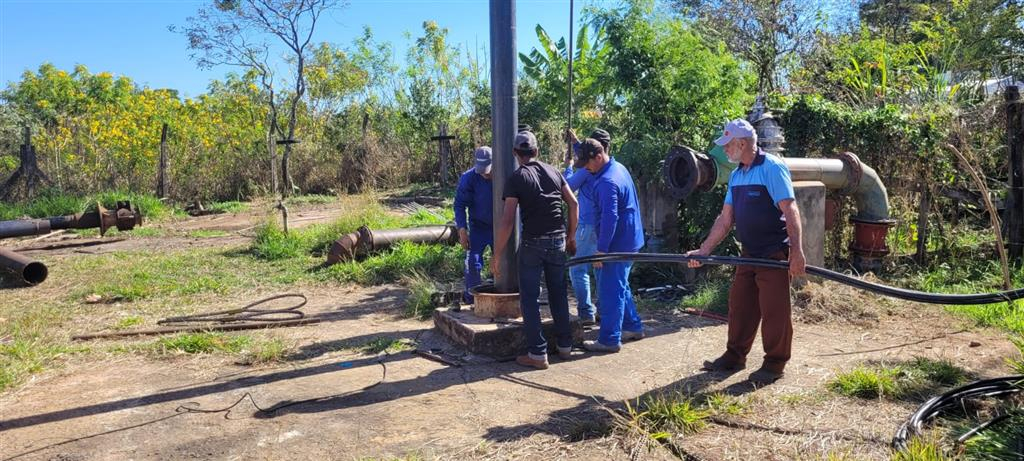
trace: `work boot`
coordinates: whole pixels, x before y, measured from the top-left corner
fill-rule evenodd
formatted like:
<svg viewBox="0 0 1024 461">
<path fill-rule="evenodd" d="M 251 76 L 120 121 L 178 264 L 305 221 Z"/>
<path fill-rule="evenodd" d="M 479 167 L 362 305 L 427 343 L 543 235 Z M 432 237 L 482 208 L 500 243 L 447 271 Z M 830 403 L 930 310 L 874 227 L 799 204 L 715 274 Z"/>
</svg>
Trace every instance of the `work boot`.
<svg viewBox="0 0 1024 461">
<path fill-rule="evenodd" d="M 785 376 L 782 370 L 775 367 L 769 367 L 764 365 L 754 372 L 748 377 L 748 381 L 753 384 L 759 386 L 765 386 L 771 384 Z"/>
<path fill-rule="evenodd" d="M 557 350 L 557 354 L 559 358 L 563 360 L 567 360 L 571 359 L 572 346 L 563 347 L 558 345 Z"/>
<path fill-rule="evenodd" d="M 523 366 L 530 367 L 541 370 L 548 369 L 548 361 L 546 355 L 540 356 L 542 358 L 537 358 L 531 354 L 526 354 L 516 357 L 516 363 Z"/>
<path fill-rule="evenodd" d="M 724 356 L 722 356 L 712 361 L 705 361 L 700 369 L 713 372 L 735 372 L 745 368 L 745 362 L 739 362 L 729 359 Z"/>
<path fill-rule="evenodd" d="M 621 331 L 621 338 L 623 341 L 632 340 L 639 340 L 645 338 L 645 334 L 644 331 Z"/>
<path fill-rule="evenodd" d="M 594 326 L 596 323 L 596 318 L 592 316 L 589 317 L 585 316 L 580 316 L 579 319 L 581 326 L 586 327 Z"/>
<path fill-rule="evenodd" d="M 601 343 L 597 341 L 584 341 L 583 348 L 588 351 L 595 352 L 601 352 L 616 353 L 620 351 L 620 345 L 606 345 Z"/>
</svg>

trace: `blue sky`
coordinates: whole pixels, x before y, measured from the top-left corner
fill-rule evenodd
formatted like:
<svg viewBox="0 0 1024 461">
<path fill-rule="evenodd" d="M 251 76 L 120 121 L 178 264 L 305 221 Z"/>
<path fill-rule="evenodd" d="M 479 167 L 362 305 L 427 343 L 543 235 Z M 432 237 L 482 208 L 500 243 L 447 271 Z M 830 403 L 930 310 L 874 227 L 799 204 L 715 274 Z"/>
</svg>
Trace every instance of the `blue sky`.
<svg viewBox="0 0 1024 461">
<path fill-rule="evenodd" d="M 84 64 L 93 73 L 108 72 L 129 77 L 139 84 L 155 88 L 176 88 L 185 96 L 195 96 L 204 92 L 209 81 L 220 78 L 231 69 L 199 70 L 190 59 L 185 38 L 168 30 L 168 25 L 184 25 L 185 19 L 210 0 L 0 0 L 0 85 L 6 87 L 10 82 L 19 80 L 24 70 L 35 70 L 41 63 L 50 62 L 60 68 L 70 70 L 77 64 Z M 487 52 L 489 40 L 488 0 L 349 0 L 348 6 L 322 19 L 313 40 L 346 46 L 361 32 L 364 25 L 369 25 L 378 40 L 391 42 L 400 60 L 408 43 L 404 36 L 407 31 L 417 36 L 423 21 L 432 20 L 449 29 L 449 41 L 479 48 L 482 56 Z M 569 0 L 517 0 L 517 45 L 520 52 L 537 45 L 534 29 L 539 22 L 553 37 L 568 35 Z M 617 5 L 617 0 L 574 0 L 578 29 L 581 9 L 589 5 Z"/>
</svg>

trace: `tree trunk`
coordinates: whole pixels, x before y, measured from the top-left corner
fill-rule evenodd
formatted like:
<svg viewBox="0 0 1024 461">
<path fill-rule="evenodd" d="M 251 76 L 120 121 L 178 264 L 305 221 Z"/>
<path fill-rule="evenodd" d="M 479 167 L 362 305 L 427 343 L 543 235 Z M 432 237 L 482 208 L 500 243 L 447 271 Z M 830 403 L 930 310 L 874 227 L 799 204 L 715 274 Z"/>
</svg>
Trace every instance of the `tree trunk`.
<svg viewBox="0 0 1024 461">
<path fill-rule="evenodd" d="M 278 179 L 277 164 L 276 145 L 274 137 L 274 134 L 276 130 L 276 120 L 272 110 L 269 115 L 267 135 L 268 153 L 269 153 L 271 172 L 271 194 L 276 197 L 280 193 Z"/>
<path fill-rule="evenodd" d="M 39 167 L 35 148 L 31 143 L 31 131 L 27 125 L 24 129 L 24 143 L 20 148 L 20 164 L 18 168 L 0 189 L 0 198 L 4 201 L 14 201 L 19 198 L 30 198 L 35 194 L 37 187 L 52 183 Z M 19 189 L 24 189 L 24 194 L 19 194 Z"/>
<path fill-rule="evenodd" d="M 928 222 L 928 216 L 930 212 L 931 200 L 930 191 L 926 183 L 922 183 L 920 187 L 920 195 L 919 210 L 917 228 L 917 244 L 916 253 L 914 258 L 917 263 L 924 265 L 927 261 Z"/>
<path fill-rule="evenodd" d="M 1009 177 L 1010 181 L 1007 199 L 1006 219 L 1008 256 L 1015 261 L 1020 262 L 1024 256 L 1024 112 L 1018 86 L 1008 86 L 1005 93 L 1007 125 L 1007 145 L 1009 153 Z"/>
</svg>

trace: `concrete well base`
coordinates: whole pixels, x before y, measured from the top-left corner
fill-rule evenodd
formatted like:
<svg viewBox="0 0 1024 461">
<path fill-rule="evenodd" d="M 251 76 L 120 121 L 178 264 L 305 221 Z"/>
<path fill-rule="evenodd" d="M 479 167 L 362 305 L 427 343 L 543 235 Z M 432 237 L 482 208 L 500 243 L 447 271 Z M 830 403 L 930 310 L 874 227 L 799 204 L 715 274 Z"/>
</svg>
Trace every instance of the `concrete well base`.
<svg viewBox="0 0 1024 461">
<path fill-rule="evenodd" d="M 449 308 L 439 308 L 434 311 L 433 317 L 436 328 L 454 343 L 459 345 L 476 354 L 502 358 L 512 357 L 525 352 L 523 327 L 520 319 L 493 319 L 478 317 L 470 308 L 454 311 Z M 554 350 L 555 346 L 554 323 L 550 318 L 543 318 L 542 327 L 550 348 Z M 574 343 L 579 344 L 583 339 L 583 328 L 579 321 L 574 319 L 572 325 Z"/>
</svg>

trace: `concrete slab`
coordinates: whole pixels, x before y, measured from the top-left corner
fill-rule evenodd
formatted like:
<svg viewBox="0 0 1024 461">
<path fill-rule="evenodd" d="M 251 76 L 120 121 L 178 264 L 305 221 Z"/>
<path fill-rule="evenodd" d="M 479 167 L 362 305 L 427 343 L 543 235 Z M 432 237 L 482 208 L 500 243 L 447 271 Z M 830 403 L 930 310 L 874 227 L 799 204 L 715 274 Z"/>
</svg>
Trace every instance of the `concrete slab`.
<svg viewBox="0 0 1024 461">
<path fill-rule="evenodd" d="M 501 358 L 512 357 L 525 352 L 522 319 L 487 319 L 476 316 L 471 309 L 465 308 L 454 310 L 450 308 L 440 308 L 435 310 L 433 316 L 435 327 L 449 340 L 475 354 Z M 555 344 L 554 322 L 551 318 L 543 318 L 542 327 L 550 347 L 554 350 Z M 573 341 L 577 344 L 583 341 L 583 326 L 575 318 L 572 322 Z"/>
</svg>

